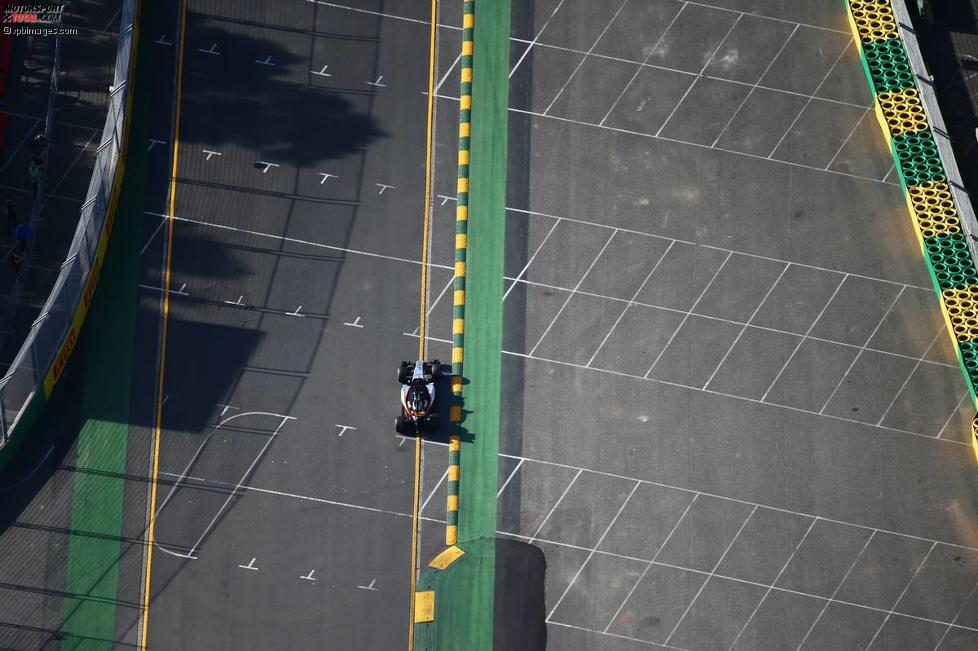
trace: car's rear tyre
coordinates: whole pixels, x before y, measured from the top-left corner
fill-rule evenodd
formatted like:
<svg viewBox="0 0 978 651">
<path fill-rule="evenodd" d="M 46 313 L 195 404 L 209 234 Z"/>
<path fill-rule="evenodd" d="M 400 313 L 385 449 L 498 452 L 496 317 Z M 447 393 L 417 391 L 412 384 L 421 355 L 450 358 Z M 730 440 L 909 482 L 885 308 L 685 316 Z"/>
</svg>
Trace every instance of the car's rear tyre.
<svg viewBox="0 0 978 651">
<path fill-rule="evenodd" d="M 410 424 L 406 418 L 402 416 L 399 416 L 395 418 L 394 426 L 395 430 L 398 434 L 405 435 L 409 435 L 411 432 L 412 434 Z"/>
<path fill-rule="evenodd" d="M 441 364 L 438 360 L 434 360 L 431 365 L 431 372 L 432 380 L 436 381 L 441 378 L 443 373 L 442 369 Z"/>
<path fill-rule="evenodd" d="M 398 370 L 398 382 L 402 384 L 409 382 L 412 374 L 413 370 L 408 362 L 402 362 Z"/>
</svg>

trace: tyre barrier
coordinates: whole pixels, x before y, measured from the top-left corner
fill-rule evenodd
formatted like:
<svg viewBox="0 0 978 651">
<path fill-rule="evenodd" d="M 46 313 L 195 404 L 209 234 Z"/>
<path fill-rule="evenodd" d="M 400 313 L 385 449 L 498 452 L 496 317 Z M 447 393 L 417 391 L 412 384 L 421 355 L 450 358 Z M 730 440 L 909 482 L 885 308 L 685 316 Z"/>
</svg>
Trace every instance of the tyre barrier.
<svg viewBox="0 0 978 651">
<path fill-rule="evenodd" d="M 934 285 L 940 299 L 940 306 L 973 402 L 978 403 L 978 272 L 962 223 L 962 219 L 948 182 L 948 176 L 931 127 L 890 0 L 846 0 L 849 23 L 859 49 L 861 61 L 875 99 L 874 110 L 893 156 L 913 225 Z M 978 416 L 972 422 L 972 444 L 978 457 Z"/>
</svg>

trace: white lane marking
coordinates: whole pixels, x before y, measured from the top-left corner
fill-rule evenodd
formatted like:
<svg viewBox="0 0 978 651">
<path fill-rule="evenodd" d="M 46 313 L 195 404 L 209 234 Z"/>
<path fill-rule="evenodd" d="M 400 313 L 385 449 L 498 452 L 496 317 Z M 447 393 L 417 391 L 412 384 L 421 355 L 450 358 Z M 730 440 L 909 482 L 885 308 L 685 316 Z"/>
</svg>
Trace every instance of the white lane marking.
<svg viewBox="0 0 978 651">
<path fill-rule="evenodd" d="M 320 185 L 325 184 L 326 181 L 330 178 L 338 178 L 338 176 L 333 174 L 322 172 L 317 173 L 322 177 L 322 180 L 320 181 Z"/>
<path fill-rule="evenodd" d="M 254 60 L 254 62 L 261 65 L 269 66 L 273 66 L 277 65 L 270 60 L 272 59 L 271 55 L 269 55 L 263 60 Z"/>
<path fill-rule="evenodd" d="M 299 305 L 293 312 L 287 312 L 284 314 L 291 316 L 293 316 L 303 318 L 306 316 L 300 313 L 303 306 Z"/>
<path fill-rule="evenodd" d="M 235 301 L 231 301 L 225 300 L 224 303 L 229 305 L 238 306 L 244 306 L 243 299 L 243 295 L 240 295 L 238 299 Z"/>
<path fill-rule="evenodd" d="M 219 152 L 211 150 L 203 149 L 202 152 L 207 155 L 206 156 L 205 160 L 208 161 L 213 157 L 211 156 L 222 156 L 223 154 Z"/>
<path fill-rule="evenodd" d="M 317 71 L 313 70 L 310 70 L 310 73 L 314 75 L 326 77 L 331 77 L 332 75 L 326 72 L 328 65 L 324 65 L 321 70 Z"/>
<path fill-rule="evenodd" d="M 265 161 L 260 160 L 255 163 L 256 166 L 260 165 L 264 165 L 264 167 L 261 173 L 266 174 L 271 167 L 279 167 L 281 165 Z"/>
<path fill-rule="evenodd" d="M 376 193 L 379 195 L 383 195 L 386 190 L 391 189 L 397 189 L 396 186 L 380 183 L 373 184 L 381 189 Z"/>
<path fill-rule="evenodd" d="M 167 46 L 171 46 L 174 44 L 167 40 L 166 34 L 162 34 L 155 42 L 157 44 Z"/>
<path fill-rule="evenodd" d="M 342 325 L 359 328 L 365 327 L 361 324 L 360 325 L 361 316 L 357 315 L 356 319 L 352 322 L 346 322 Z"/>
<path fill-rule="evenodd" d="M 248 565 L 238 565 L 239 568 L 255 571 L 257 571 L 260 569 L 254 565 L 257 557 L 253 557 L 250 561 Z"/>
<path fill-rule="evenodd" d="M 311 569 L 307 575 L 301 576 L 299 578 L 304 580 L 308 580 L 314 582 L 319 581 L 314 576 L 315 569 Z"/>
<path fill-rule="evenodd" d="M 163 145 L 167 144 L 167 141 L 150 138 L 148 138 L 149 144 L 147 150 L 148 152 L 153 150 L 156 145 Z"/>
<path fill-rule="evenodd" d="M 383 77 L 382 75 L 378 77 L 376 81 L 372 82 L 365 82 L 369 85 L 375 86 L 378 87 L 387 87 L 385 86 L 387 85 L 382 83 Z"/>
<path fill-rule="evenodd" d="M 379 588 L 375 588 L 376 579 L 372 579 L 369 585 L 363 586 L 365 585 L 358 585 L 356 588 L 371 591 L 379 591 Z"/>
<path fill-rule="evenodd" d="M 216 56 L 218 56 L 221 54 L 217 50 L 217 44 L 213 43 L 211 47 L 207 50 L 203 49 L 198 49 L 198 52 Z"/>
<path fill-rule="evenodd" d="M 357 427 L 346 425 L 338 424 L 333 425 L 341 430 L 338 434 L 338 437 L 342 437 L 346 431 L 357 431 Z"/>
<path fill-rule="evenodd" d="M 168 293 L 172 294 L 184 296 L 189 296 L 189 293 L 185 291 L 187 283 L 183 283 L 179 289 L 175 290 L 171 289 Z M 160 287 L 139 284 L 138 287 L 144 289 L 156 292 L 162 293 L 164 289 Z"/>
</svg>

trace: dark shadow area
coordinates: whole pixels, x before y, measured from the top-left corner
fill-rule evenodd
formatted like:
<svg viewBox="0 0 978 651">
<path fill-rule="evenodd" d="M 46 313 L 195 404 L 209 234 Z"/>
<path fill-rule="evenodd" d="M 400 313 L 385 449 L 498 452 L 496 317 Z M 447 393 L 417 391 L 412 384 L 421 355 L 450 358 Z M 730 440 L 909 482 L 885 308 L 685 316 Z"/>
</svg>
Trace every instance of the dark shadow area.
<svg viewBox="0 0 978 651">
<path fill-rule="evenodd" d="M 925 18 L 916 20 L 914 25 L 924 59 L 934 78 L 934 85 L 964 184 L 973 197 L 978 190 L 978 141 L 976 109 L 978 105 L 978 0 L 942 0 L 926 2 Z M 914 10 L 914 3 L 910 1 L 909 6 Z"/>
<path fill-rule="evenodd" d="M 514 355 L 503 355 L 499 449 L 502 453 L 523 455 L 523 421 L 525 390 L 526 358 Z M 532 132 L 530 115 L 509 111 L 508 118 L 507 206 L 511 208 L 529 209 Z M 505 264 L 506 276 L 515 278 L 526 265 L 532 256 L 529 223 L 530 215 L 509 211 L 507 215 L 505 237 Z M 522 351 L 526 334 L 526 285 L 517 285 L 510 293 L 504 304 L 503 350 Z M 518 530 L 507 525 L 506 517 L 519 519 L 522 507 L 521 474 L 517 470 L 498 500 L 497 509 L 497 528 L 501 530 Z M 534 20 L 534 2 L 513 2 L 510 28 L 513 34 L 535 34 L 539 29 Z M 510 83 L 510 106 L 530 106 L 532 89 L 528 84 Z M 520 64 L 520 68 L 528 67 L 529 75 L 517 77 L 524 79 L 532 78 L 534 53 L 531 48 Z M 511 48 L 510 71 L 524 52 L 521 47 Z M 499 482 L 506 482 L 509 469 L 503 466 L 505 458 L 500 457 Z"/>
<path fill-rule="evenodd" d="M 543 651 L 547 645 L 545 583 L 547 564 L 543 551 L 536 546 L 512 539 L 497 538 L 495 542 L 496 567 L 495 576 L 494 598 L 495 608 L 494 616 L 493 647 L 500 651 Z"/>
<path fill-rule="evenodd" d="M 186 118 L 181 129 L 181 139 L 184 143 L 210 146 L 235 145 L 258 153 L 262 160 L 301 168 L 328 159 L 336 159 L 364 150 L 372 141 L 385 136 L 369 112 L 374 92 L 336 90 L 285 79 L 277 71 L 300 66 L 308 68 L 307 53 L 300 57 L 278 41 L 257 36 L 259 32 L 276 34 L 286 40 L 307 40 L 309 36 L 261 28 L 232 30 L 228 23 L 213 21 L 201 14 L 189 13 L 188 18 L 187 54 L 202 59 L 186 68 L 183 107 Z M 201 53 L 214 45 L 235 50 L 212 56 Z M 269 57 L 275 66 L 264 66 L 250 59 Z M 247 68 L 241 61 L 253 62 L 254 75 L 242 74 Z M 213 79 L 217 71 L 222 71 L 222 84 L 214 86 Z M 366 68 L 373 68 L 373 62 L 356 62 Z M 256 77 L 260 77 L 260 87 L 256 87 Z M 212 119 L 216 112 L 221 120 Z"/>
</svg>

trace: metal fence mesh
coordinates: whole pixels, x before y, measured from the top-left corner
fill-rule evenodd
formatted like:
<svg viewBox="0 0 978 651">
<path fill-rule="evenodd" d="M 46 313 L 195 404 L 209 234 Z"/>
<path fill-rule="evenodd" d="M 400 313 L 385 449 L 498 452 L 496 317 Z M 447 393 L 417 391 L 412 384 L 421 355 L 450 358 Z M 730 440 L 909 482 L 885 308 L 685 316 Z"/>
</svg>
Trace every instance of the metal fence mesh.
<svg viewBox="0 0 978 651">
<path fill-rule="evenodd" d="M 0 448 L 7 443 L 27 405 L 43 387 L 44 378 L 64 343 L 74 317 L 84 296 L 85 287 L 95 261 L 99 241 L 105 227 L 112 190 L 123 151 L 125 112 L 130 82 L 136 0 L 123 0 L 117 46 L 114 79 L 96 162 L 74 236 L 60 273 L 39 316 L 34 322 L 7 373 L 0 381 Z M 55 45 L 55 64 L 52 79 L 52 96 L 56 95 L 60 41 Z M 46 114 L 45 132 L 50 134 L 53 120 L 53 99 Z M 43 193 L 43 179 L 38 189 L 39 198 Z"/>
</svg>

